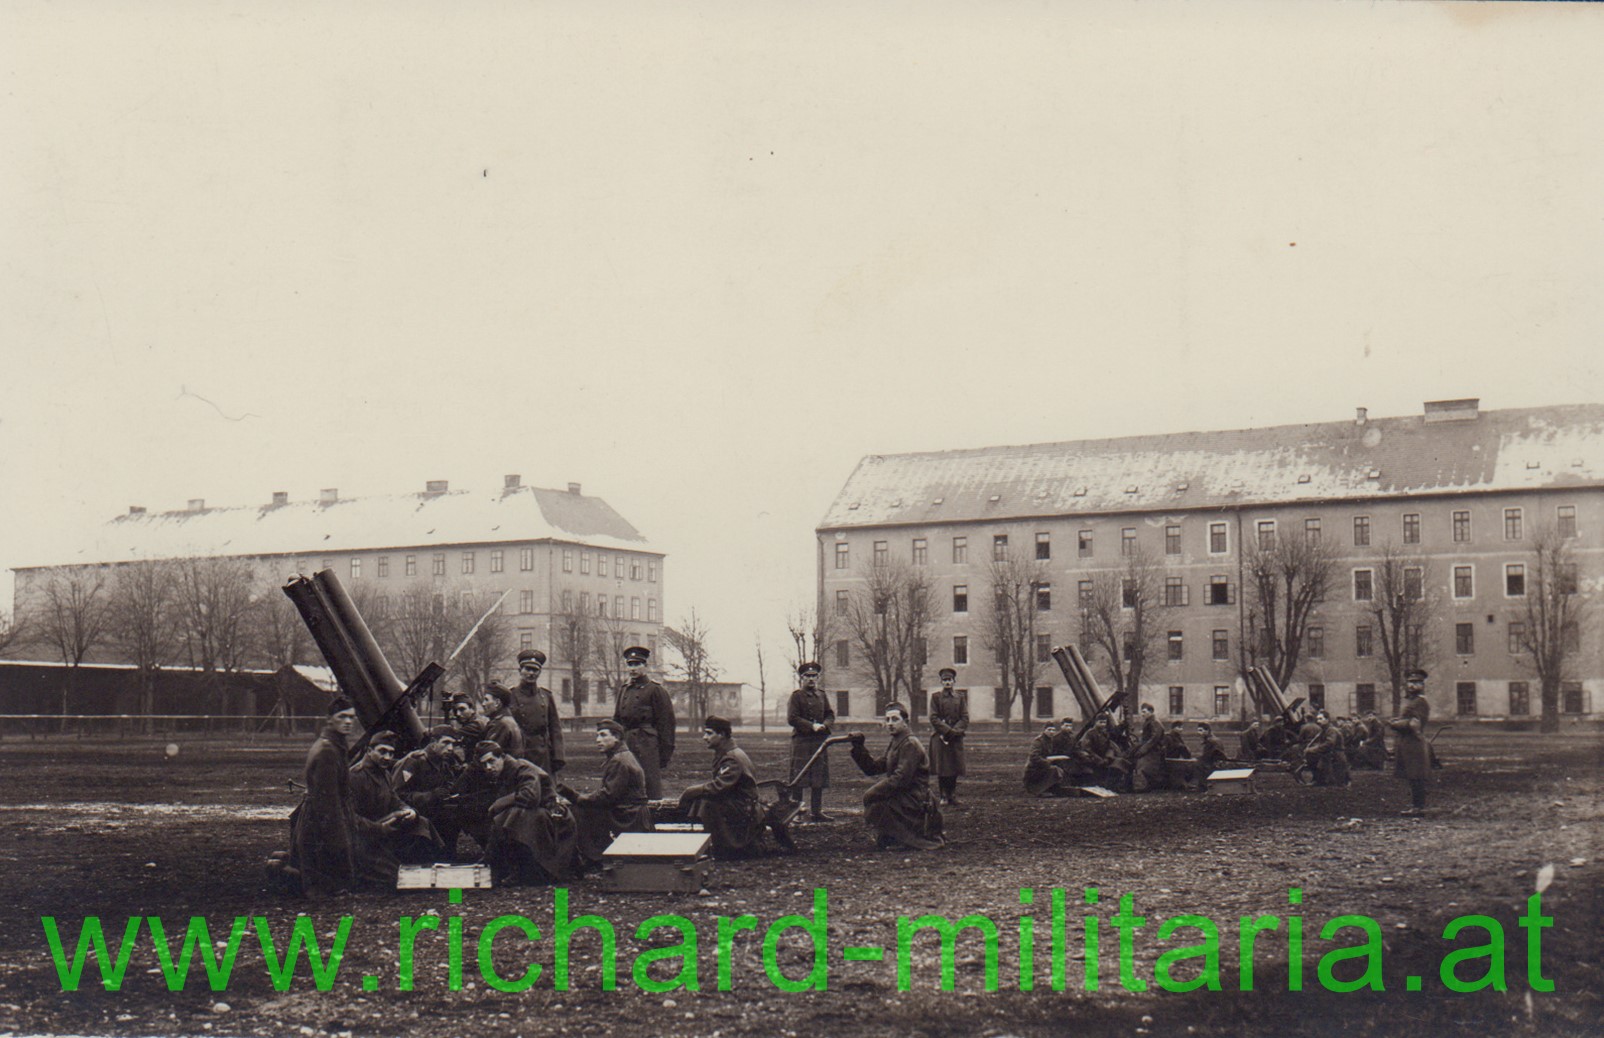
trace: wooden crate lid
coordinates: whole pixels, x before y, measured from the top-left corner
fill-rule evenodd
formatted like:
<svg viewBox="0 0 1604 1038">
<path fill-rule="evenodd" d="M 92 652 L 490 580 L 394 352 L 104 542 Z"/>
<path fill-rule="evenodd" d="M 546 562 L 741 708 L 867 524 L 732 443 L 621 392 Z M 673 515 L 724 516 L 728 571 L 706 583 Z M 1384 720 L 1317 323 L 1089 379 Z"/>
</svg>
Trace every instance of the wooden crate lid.
<svg viewBox="0 0 1604 1038">
<path fill-rule="evenodd" d="M 695 858 L 706 853 L 712 839 L 706 832 L 655 832 L 651 833 L 621 833 L 604 853 L 604 858 L 657 858 Z"/>
</svg>

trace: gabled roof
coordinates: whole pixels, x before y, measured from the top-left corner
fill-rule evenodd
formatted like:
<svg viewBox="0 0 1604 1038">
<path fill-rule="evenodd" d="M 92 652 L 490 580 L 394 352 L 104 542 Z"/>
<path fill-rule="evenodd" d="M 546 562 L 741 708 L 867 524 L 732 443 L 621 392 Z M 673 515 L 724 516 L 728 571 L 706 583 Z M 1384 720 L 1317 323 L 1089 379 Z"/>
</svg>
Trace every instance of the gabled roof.
<svg viewBox="0 0 1604 1038">
<path fill-rule="evenodd" d="M 571 541 L 601 548 L 652 551 L 646 539 L 604 500 L 571 492 L 525 486 L 488 493 L 459 491 L 353 498 L 331 502 L 303 501 L 256 507 L 230 507 L 122 515 L 98 527 L 92 538 L 64 557 L 40 558 L 33 566 L 109 563 L 194 556 L 316 556 L 322 553 L 548 540 Z"/>
<path fill-rule="evenodd" d="M 1590 404 L 1475 412 L 1473 400 L 1457 420 L 1430 420 L 1424 415 L 1224 431 L 1200 432 L 863 457 L 820 523 L 818 529 L 1107 513 L 1204 509 L 1260 504 L 1597 485 L 1604 483 L 1604 405 Z"/>
</svg>

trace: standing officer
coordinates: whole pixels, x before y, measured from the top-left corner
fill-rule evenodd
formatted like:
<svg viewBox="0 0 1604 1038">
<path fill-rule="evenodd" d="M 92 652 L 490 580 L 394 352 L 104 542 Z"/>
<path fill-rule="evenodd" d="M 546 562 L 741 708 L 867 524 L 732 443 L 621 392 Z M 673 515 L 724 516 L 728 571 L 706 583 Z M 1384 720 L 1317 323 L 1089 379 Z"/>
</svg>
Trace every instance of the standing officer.
<svg viewBox="0 0 1604 1038">
<path fill-rule="evenodd" d="M 553 777 L 565 766 L 562 725 L 556 699 L 551 691 L 539 685 L 538 680 L 547 658 L 539 649 L 524 649 L 517 654 L 519 683 L 513 690 L 509 706 L 512 717 L 516 720 L 523 737 L 522 754 L 514 754 L 537 765 Z"/>
<path fill-rule="evenodd" d="M 1424 694 L 1427 672 L 1415 667 L 1405 674 L 1405 689 L 1407 696 L 1401 715 L 1388 723 L 1395 733 L 1395 771 L 1398 776 L 1408 781 L 1411 792 L 1412 806 L 1401 813 L 1407 816 L 1418 816 L 1424 814 L 1427 781 L 1430 771 L 1430 749 L 1425 734 L 1430 715 L 1430 708 Z"/>
<path fill-rule="evenodd" d="M 799 664 L 798 672 L 802 686 L 791 693 L 788 708 L 788 723 L 792 728 L 791 773 L 796 779 L 798 789 L 809 788 L 811 796 L 811 818 L 815 823 L 832 821 L 822 810 L 823 791 L 829 786 L 828 754 L 820 754 L 804 775 L 799 774 L 831 734 L 831 726 L 836 718 L 825 693 L 817 687 L 822 668 L 819 663 L 810 661 Z"/>
<path fill-rule="evenodd" d="M 957 780 L 966 773 L 964 740 L 969 722 L 969 712 L 966 696 L 953 690 L 957 672 L 949 666 L 938 671 L 943 688 L 930 700 L 929 719 L 933 732 L 930 738 L 930 771 L 937 776 L 942 801 L 950 805 L 957 806 L 956 790 Z"/>
<path fill-rule="evenodd" d="M 624 650 L 623 657 L 629 680 L 618 691 L 613 717 L 625 730 L 625 744 L 638 761 L 645 773 L 647 796 L 653 800 L 662 798 L 661 773 L 670 763 L 674 750 L 676 719 L 671 699 L 663 687 L 647 676 L 646 664 L 651 652 L 644 647 L 634 646 Z"/>
</svg>

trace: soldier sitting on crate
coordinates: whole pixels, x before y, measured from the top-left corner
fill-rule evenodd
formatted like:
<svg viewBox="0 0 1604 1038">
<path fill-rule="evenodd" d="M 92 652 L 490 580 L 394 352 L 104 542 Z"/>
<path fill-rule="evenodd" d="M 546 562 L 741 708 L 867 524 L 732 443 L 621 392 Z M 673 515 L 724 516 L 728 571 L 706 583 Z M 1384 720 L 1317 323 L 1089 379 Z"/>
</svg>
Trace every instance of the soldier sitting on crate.
<svg viewBox="0 0 1604 1038">
<path fill-rule="evenodd" d="M 1165 788 L 1169 782 L 1165 765 L 1166 735 L 1164 727 L 1157 721 L 1153 705 L 1144 702 L 1140 708 L 1139 720 L 1133 735 L 1133 745 L 1129 755 L 1132 765 L 1130 780 L 1131 790 L 1138 793 Z"/>
<path fill-rule="evenodd" d="M 1088 731 L 1084 737 L 1077 738 L 1078 726 L 1072 718 L 1063 718 L 1056 727 L 1056 734 L 1053 738 L 1051 755 L 1065 758 L 1056 764 L 1063 773 L 1066 785 L 1071 787 L 1092 784 L 1102 785 L 1104 781 L 1109 762 L 1106 756 L 1091 749 L 1087 741 L 1093 731 Z"/>
<path fill-rule="evenodd" d="M 1373 770 L 1381 770 L 1385 765 L 1387 757 L 1384 727 L 1372 710 L 1359 721 L 1360 738 L 1358 744 L 1350 754 L 1350 764 L 1354 767 Z"/>
<path fill-rule="evenodd" d="M 911 734 L 907 707 L 893 702 L 885 708 L 885 723 L 890 732 L 891 740 L 884 755 L 875 757 L 865 750 L 863 733 L 853 733 L 851 754 L 854 761 L 866 775 L 884 775 L 864 793 L 865 824 L 876 832 L 877 846 L 881 849 L 933 849 L 944 845 L 942 812 L 929 788 L 929 772 L 925 750 Z"/>
<path fill-rule="evenodd" d="M 498 743 L 508 755 L 518 758 L 524 758 L 525 739 L 522 728 L 511 709 L 514 692 L 499 682 L 493 681 L 485 686 L 482 704 L 487 721 L 484 739 Z M 546 770 L 538 761 L 531 761 Z"/>
<path fill-rule="evenodd" d="M 552 778 L 536 764 L 508 755 L 495 741 L 485 740 L 476 745 L 474 752 L 480 774 L 484 775 L 493 798 L 486 811 L 485 862 L 490 865 L 494 884 L 540 884 L 561 881 L 570 875 L 576 852 L 576 824 L 567 802 L 558 796 Z"/>
<path fill-rule="evenodd" d="M 1061 729 L 1055 722 L 1048 722 L 1041 733 L 1034 738 L 1031 745 L 1024 774 L 1024 785 L 1027 793 L 1039 797 L 1071 795 L 1075 792 L 1066 768 L 1069 761 L 1066 755 L 1058 753 L 1057 739 Z"/>
<path fill-rule="evenodd" d="M 446 798 L 464 770 L 465 755 L 457 730 L 449 725 L 437 725 L 429 732 L 429 740 L 424 747 L 401 758 L 390 772 L 390 781 L 397 795 L 433 825 L 448 859 L 453 858 L 461 826 L 457 810 L 447 804 Z"/>
<path fill-rule="evenodd" d="M 350 768 L 349 780 L 354 809 L 358 816 L 386 827 L 382 842 L 386 850 L 401 863 L 415 864 L 435 862 L 445 847 L 430 822 L 401 800 L 393 788 L 390 776 L 395 760 L 396 734 L 383 730 L 370 737 L 363 758 Z"/>
<path fill-rule="evenodd" d="M 1107 713 L 1098 715 L 1082 741 L 1082 748 L 1096 768 L 1096 784 L 1116 790 L 1126 785 L 1125 776 L 1127 772 L 1119 746 L 1111 733 L 1111 722 Z M 1064 726 L 1074 726 L 1071 718 L 1065 718 L 1060 727 L 1061 738 Z"/>
<path fill-rule="evenodd" d="M 759 797 L 755 770 L 747 754 L 734 743 L 731 722 L 717 715 L 708 715 L 704 721 L 701 734 L 704 744 L 715 754 L 711 781 L 689 787 L 680 795 L 679 806 L 691 818 L 704 826 L 711 838 L 715 856 L 726 859 L 750 856 L 759 852 L 766 823 L 766 810 Z"/>
<path fill-rule="evenodd" d="M 1350 784 L 1348 761 L 1340 732 L 1332 723 L 1326 711 L 1322 710 L 1315 715 L 1315 735 L 1304 747 L 1304 762 L 1313 769 L 1315 784 L 1323 786 L 1346 786 Z"/>
<path fill-rule="evenodd" d="M 596 724 L 596 744 L 603 757 L 602 787 L 599 791 L 580 794 L 573 800 L 578 828 L 578 850 L 583 864 L 598 864 L 616 835 L 622 832 L 650 832 L 653 827 L 642 766 L 623 742 L 624 727 L 615 720 L 603 720 Z"/>
<path fill-rule="evenodd" d="M 1201 742 L 1201 748 L 1198 756 L 1205 781 L 1208 774 L 1225 766 L 1230 759 L 1222 744 L 1214 734 L 1212 727 L 1208 722 L 1198 722 L 1197 727 Z"/>
<path fill-rule="evenodd" d="M 1165 763 L 1166 783 L 1169 789 L 1196 791 L 1202 789 L 1206 775 L 1185 741 L 1181 720 L 1175 720 L 1165 730 L 1163 741 Z"/>
</svg>

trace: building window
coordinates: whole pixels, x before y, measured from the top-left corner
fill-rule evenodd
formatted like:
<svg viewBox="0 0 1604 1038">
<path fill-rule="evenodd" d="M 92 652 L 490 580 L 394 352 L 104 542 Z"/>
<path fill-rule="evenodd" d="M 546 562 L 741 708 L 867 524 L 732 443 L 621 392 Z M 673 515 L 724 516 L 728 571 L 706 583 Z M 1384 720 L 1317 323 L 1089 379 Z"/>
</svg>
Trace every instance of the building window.
<svg viewBox="0 0 1604 1038">
<path fill-rule="evenodd" d="M 1466 622 L 1455 623 L 1455 651 L 1457 655 L 1466 656 L 1474 654 L 1474 624 Z"/>
<path fill-rule="evenodd" d="M 1091 608 L 1094 583 L 1091 579 L 1080 579 L 1077 587 L 1078 595 L 1078 606 L 1082 611 Z"/>
<path fill-rule="evenodd" d="M 1469 565 L 1453 566 L 1453 597 L 1457 599 L 1468 599 L 1474 597 L 1473 567 Z"/>
<path fill-rule="evenodd" d="M 504 571 L 504 550 L 497 549 L 490 552 L 490 573 L 500 573 Z"/>
<path fill-rule="evenodd" d="M 1402 534 L 1403 544 L 1418 544 L 1420 540 L 1420 515 L 1416 513 L 1404 514 L 1402 518 L 1403 526 Z"/>
<path fill-rule="evenodd" d="M 591 610 L 591 597 L 590 592 L 582 591 L 579 597 L 579 610 L 581 614 L 589 614 Z"/>
<path fill-rule="evenodd" d="M 1010 717 L 1010 697 L 1008 689 L 1001 687 L 996 687 L 993 691 L 993 708 L 995 718 L 1004 719 Z"/>
<path fill-rule="evenodd" d="M 1525 652 L 1526 627 L 1523 621 L 1510 620 L 1508 624 L 1508 652 L 1512 655 L 1518 655 Z"/>
<path fill-rule="evenodd" d="M 1563 714 L 1584 714 L 1584 691 L 1582 683 L 1578 681 L 1563 681 L 1560 687 L 1560 709 Z"/>
<path fill-rule="evenodd" d="M 1355 546 L 1369 546 L 1371 542 L 1371 521 L 1369 516 L 1356 516 L 1353 520 L 1353 542 Z"/>
<path fill-rule="evenodd" d="M 1137 607 L 1138 587 L 1137 581 L 1131 578 L 1124 578 L 1121 582 L 1121 609 L 1133 610 Z"/>
<path fill-rule="evenodd" d="M 953 605 L 953 612 L 958 613 L 967 613 L 968 609 L 968 590 L 967 585 L 960 584 L 953 587 L 952 601 Z"/>
<path fill-rule="evenodd" d="M 615 595 L 613 605 L 614 611 L 613 615 L 617 618 L 622 619 L 624 615 L 625 603 L 624 595 Z"/>
<path fill-rule="evenodd" d="M 1326 705 L 1325 685 L 1321 683 L 1312 683 L 1307 686 L 1308 690 L 1308 704 L 1311 709 L 1316 710 L 1324 709 Z"/>
<path fill-rule="evenodd" d="M 849 569 L 850 563 L 850 545 L 846 542 L 838 542 L 835 544 L 834 557 L 834 567 L 838 570 L 845 570 Z"/>
<path fill-rule="evenodd" d="M 952 538 L 952 562 L 955 564 L 967 564 L 967 538 L 964 536 L 956 536 Z"/>
<path fill-rule="evenodd" d="M 953 636 L 952 643 L 952 661 L 954 665 L 963 665 L 969 663 L 968 642 L 967 636 Z"/>
<path fill-rule="evenodd" d="M 1173 717 L 1183 715 L 1185 711 L 1185 691 L 1184 686 L 1168 686 L 1168 701 L 1169 715 Z"/>
<path fill-rule="evenodd" d="M 1168 525 L 1165 529 L 1165 555 L 1181 555 L 1181 527 L 1177 525 Z"/>
<path fill-rule="evenodd" d="M 1231 713 L 1230 686 L 1214 686 L 1214 716 L 1227 716 Z"/>
<path fill-rule="evenodd" d="M 1526 592 L 1524 564 L 1505 564 L 1505 597 L 1519 597 L 1524 596 Z"/>
<path fill-rule="evenodd" d="M 562 593 L 562 609 L 564 613 L 571 614 L 573 611 L 574 600 L 572 590 L 566 589 Z"/>
<path fill-rule="evenodd" d="M 652 597 L 647 598 L 647 621 L 656 623 L 659 619 L 657 598 Z"/>
<path fill-rule="evenodd" d="M 1184 657 L 1183 631 L 1171 631 L 1167 632 L 1167 657 L 1169 661 L 1181 661 Z"/>
<path fill-rule="evenodd" d="M 614 560 L 614 574 L 617 579 L 622 580 L 626 574 L 626 560 L 624 556 L 617 556 Z"/>
<path fill-rule="evenodd" d="M 629 562 L 629 572 L 631 581 L 640 581 L 642 578 L 642 569 L 641 560 L 637 557 L 630 557 Z"/>
<path fill-rule="evenodd" d="M 1555 581 L 1557 593 L 1563 595 L 1573 595 L 1578 593 L 1578 566 L 1574 563 L 1564 563 L 1558 567 Z"/>
<path fill-rule="evenodd" d="M 1124 557 L 1129 557 L 1134 555 L 1136 550 L 1136 532 L 1135 528 L 1123 528 L 1121 531 L 1121 555 Z"/>
<path fill-rule="evenodd" d="M 1315 659 L 1325 658 L 1324 634 L 1323 626 L 1311 626 L 1306 629 L 1305 638 L 1309 657 Z"/>
<path fill-rule="evenodd" d="M 912 542 L 912 560 L 915 565 L 926 565 L 928 561 L 928 547 L 926 538 L 915 538 Z"/>
<path fill-rule="evenodd" d="M 835 646 L 836 666 L 844 668 L 850 666 L 850 646 L 847 640 L 843 639 L 836 642 Z"/>
<path fill-rule="evenodd" d="M 1093 534 L 1091 530 L 1080 530 L 1077 534 L 1077 548 L 1078 556 L 1082 558 L 1089 558 L 1093 556 L 1094 550 Z"/>
<path fill-rule="evenodd" d="M 1471 513 L 1467 510 L 1459 510 L 1452 513 L 1452 540 L 1456 543 L 1469 543 L 1471 539 Z"/>
<path fill-rule="evenodd" d="M 1355 656 L 1361 658 L 1368 658 L 1374 656 L 1372 628 L 1368 625 L 1358 625 L 1355 629 Z"/>
<path fill-rule="evenodd" d="M 1316 544 L 1320 542 L 1321 536 L 1321 520 L 1318 518 L 1306 518 L 1304 523 L 1305 537 L 1306 542 L 1310 544 Z"/>
<path fill-rule="evenodd" d="M 1233 585 L 1229 582 L 1228 577 L 1221 575 L 1210 576 L 1206 589 L 1205 605 L 1228 605 L 1234 603 Z"/>
<path fill-rule="evenodd" d="M 417 572 L 417 561 L 415 555 L 406 555 L 404 559 L 404 574 L 409 577 L 416 576 Z"/>
<path fill-rule="evenodd" d="M 1055 717 L 1053 694 L 1053 688 L 1049 686 L 1043 686 L 1036 689 L 1035 700 L 1035 710 L 1037 719 L 1046 719 Z"/>
<path fill-rule="evenodd" d="M 1576 514 L 1575 505 L 1562 505 L 1557 507 L 1556 525 L 1558 536 L 1568 539 L 1577 537 Z"/>
<path fill-rule="evenodd" d="M 835 611 L 837 615 L 843 615 L 847 612 L 849 605 L 849 592 L 844 589 L 838 589 L 835 593 Z"/>
<path fill-rule="evenodd" d="M 382 619 L 387 618 L 390 614 L 390 603 L 389 596 L 381 593 L 375 598 L 375 613 L 378 618 Z"/>
<path fill-rule="evenodd" d="M 573 573 L 574 557 L 574 551 L 570 548 L 564 548 L 562 552 L 562 573 Z"/>
<path fill-rule="evenodd" d="M 657 563 L 655 559 L 647 559 L 647 581 L 654 584 L 657 580 Z"/>
<path fill-rule="evenodd" d="M 596 603 L 598 616 L 604 618 L 608 617 L 608 596 L 605 594 L 598 594 Z"/>
<path fill-rule="evenodd" d="M 1355 690 L 1355 713 L 1363 714 L 1375 711 L 1376 707 L 1376 691 L 1374 683 L 1359 683 Z"/>
<path fill-rule="evenodd" d="M 1353 573 L 1353 593 L 1355 601 L 1372 601 L 1374 596 L 1374 586 L 1373 571 L 1369 569 L 1355 569 Z"/>
<path fill-rule="evenodd" d="M 534 590 L 525 589 L 520 591 L 519 604 L 519 612 L 523 614 L 532 614 L 535 610 Z"/>
<path fill-rule="evenodd" d="M 519 646 L 520 650 L 531 649 L 534 647 L 534 632 L 531 630 L 519 630 Z"/>
<path fill-rule="evenodd" d="M 1228 661 L 1230 656 L 1229 641 L 1229 631 L 1225 629 L 1213 629 L 1211 643 L 1211 651 L 1212 659 L 1216 661 Z"/>
<path fill-rule="evenodd" d="M 444 553 L 434 553 L 432 557 L 432 574 L 436 576 L 444 576 L 446 572 L 446 557 Z"/>
<path fill-rule="evenodd" d="M 836 712 L 839 717 L 844 718 L 850 716 L 850 692 L 846 690 L 837 690 L 835 694 L 836 700 Z"/>
<path fill-rule="evenodd" d="M 1181 577 L 1166 577 L 1164 587 L 1164 604 L 1168 607 L 1176 607 L 1188 605 L 1187 587 Z"/>
<path fill-rule="evenodd" d="M 358 557 L 353 557 L 350 561 L 350 576 L 352 580 L 360 579 L 362 572 L 362 560 Z"/>
<path fill-rule="evenodd" d="M 884 566 L 888 564 L 889 558 L 889 553 L 888 542 L 883 540 L 878 540 L 873 542 L 872 547 L 872 564 L 875 566 Z"/>
<path fill-rule="evenodd" d="M 1403 571 L 1403 596 L 1406 601 L 1421 601 L 1424 596 L 1424 573 L 1422 567 L 1405 567 Z"/>
<path fill-rule="evenodd" d="M 1040 582 L 1035 585 L 1035 604 L 1037 612 L 1051 612 L 1051 584 L 1047 582 Z"/>
<path fill-rule="evenodd" d="M 1523 681 L 1510 681 L 1508 688 L 1508 713 L 1512 716 L 1526 716 L 1530 714 L 1529 682 Z"/>
<path fill-rule="evenodd" d="M 334 560 L 331 558 L 324 558 L 321 563 L 320 569 L 325 570 L 332 570 L 334 566 Z"/>
<path fill-rule="evenodd" d="M 389 564 L 390 560 L 388 556 L 379 556 L 376 564 L 377 572 L 377 576 L 382 579 L 389 578 Z"/>
<path fill-rule="evenodd" d="M 1462 716 L 1474 716 L 1477 712 L 1477 687 L 1475 682 L 1456 682 L 1456 712 Z"/>
<path fill-rule="evenodd" d="M 601 577 L 607 577 L 609 574 L 609 556 L 604 553 L 597 553 L 597 575 Z"/>
<path fill-rule="evenodd" d="M 1209 553 L 1214 554 L 1225 554 L 1228 550 L 1228 525 L 1224 522 L 1214 522 L 1209 524 Z"/>
<path fill-rule="evenodd" d="M 471 551 L 466 551 L 462 553 L 461 566 L 461 572 L 466 575 L 472 575 L 475 571 L 475 553 Z"/>
<path fill-rule="evenodd" d="M 1562 651 L 1567 654 L 1580 653 L 1580 625 L 1574 621 L 1569 621 L 1562 625 L 1561 633 L 1562 637 Z"/>
<path fill-rule="evenodd" d="M 631 596 L 630 601 L 630 618 L 637 621 L 641 619 L 641 600 L 639 596 Z"/>
<path fill-rule="evenodd" d="M 1008 556 L 1008 535 L 1005 534 L 993 535 L 993 548 L 992 557 L 994 561 L 1005 561 Z"/>
<path fill-rule="evenodd" d="M 1052 639 L 1050 634 L 1036 634 L 1035 639 L 1035 662 L 1040 663 L 1046 663 L 1051 661 Z"/>
<path fill-rule="evenodd" d="M 1051 560 L 1051 541 L 1049 532 L 1038 532 L 1035 534 L 1036 550 L 1036 560 Z"/>
<path fill-rule="evenodd" d="M 579 554 L 579 572 L 584 575 L 589 575 L 592 570 L 592 566 L 591 553 L 587 550 L 581 550 Z"/>
<path fill-rule="evenodd" d="M 1422 625 L 1415 624 L 1405 626 L 1405 664 L 1411 666 L 1417 666 L 1421 660 L 1424 636 L 1424 629 Z"/>
<path fill-rule="evenodd" d="M 1276 520 L 1259 520 L 1256 524 L 1256 537 L 1259 550 L 1269 550 L 1274 548 L 1276 537 Z"/>
<path fill-rule="evenodd" d="M 520 570 L 527 572 L 534 570 L 535 554 L 533 547 L 520 548 Z"/>
<path fill-rule="evenodd" d="M 1516 507 L 1504 509 L 1504 540 L 1509 541 L 1522 540 L 1522 508 Z"/>
</svg>

